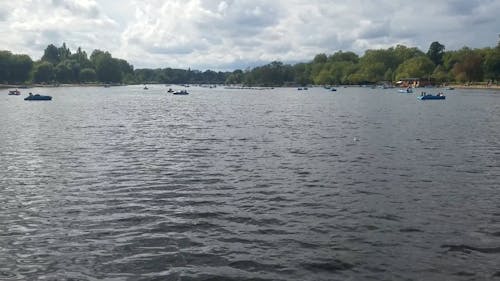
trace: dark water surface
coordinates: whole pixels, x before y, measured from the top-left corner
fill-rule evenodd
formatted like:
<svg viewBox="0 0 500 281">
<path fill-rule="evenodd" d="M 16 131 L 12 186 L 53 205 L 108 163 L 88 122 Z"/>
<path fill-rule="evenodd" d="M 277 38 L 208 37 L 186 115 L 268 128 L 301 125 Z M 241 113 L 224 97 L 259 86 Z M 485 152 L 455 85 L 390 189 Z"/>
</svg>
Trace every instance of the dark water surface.
<svg viewBox="0 0 500 281">
<path fill-rule="evenodd" d="M 301 92 L 291 89 L 277 89 L 264 91 L 191 88 L 189 96 L 174 96 L 166 93 L 166 86 L 153 85 L 146 91 L 139 87 L 30 89 L 33 93 L 50 94 L 55 98 L 50 102 L 24 102 L 21 97 L 7 96 L 7 89 L 0 92 L 0 280 L 485 280 L 500 279 L 500 93 L 493 91 L 449 91 L 445 101 L 418 101 L 415 96 L 382 89 L 341 88 L 336 93 L 317 88 Z"/>
</svg>

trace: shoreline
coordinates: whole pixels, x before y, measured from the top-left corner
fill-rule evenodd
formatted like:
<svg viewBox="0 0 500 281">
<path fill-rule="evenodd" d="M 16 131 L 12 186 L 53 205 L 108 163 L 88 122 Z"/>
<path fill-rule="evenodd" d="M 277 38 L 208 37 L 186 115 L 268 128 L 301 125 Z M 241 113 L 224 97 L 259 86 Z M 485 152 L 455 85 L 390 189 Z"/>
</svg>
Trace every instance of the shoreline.
<svg viewBox="0 0 500 281">
<path fill-rule="evenodd" d="M 46 88 L 69 87 L 111 87 L 122 86 L 139 85 L 143 84 L 121 84 L 91 83 L 85 83 L 83 84 L 29 84 L 0 84 L 0 89 L 17 89 L 40 88 Z M 500 85 L 483 85 L 479 84 L 479 85 L 474 84 L 470 85 L 456 84 L 449 84 L 445 86 L 433 87 L 436 88 L 451 88 L 465 90 L 463 89 L 476 90 L 500 90 Z M 360 85 L 341 85 L 339 86 L 355 87 Z M 310 87 L 321 87 L 321 85 L 313 85 Z M 278 86 L 273 88 L 283 88 Z M 423 89 L 426 87 L 421 87 L 419 88 Z"/>
<path fill-rule="evenodd" d="M 470 86 L 464 85 L 450 85 L 446 87 L 452 87 L 456 89 L 462 89 L 481 90 L 500 90 L 500 85 L 489 85 L 491 86 L 483 85 L 468 85 Z"/>
<path fill-rule="evenodd" d="M 48 88 L 67 87 L 100 87 L 111 86 L 125 86 L 128 84 L 117 84 L 95 83 L 85 83 L 83 84 L 0 84 L 0 89 L 10 89 L 14 88 L 17 89 L 38 88 Z"/>
</svg>

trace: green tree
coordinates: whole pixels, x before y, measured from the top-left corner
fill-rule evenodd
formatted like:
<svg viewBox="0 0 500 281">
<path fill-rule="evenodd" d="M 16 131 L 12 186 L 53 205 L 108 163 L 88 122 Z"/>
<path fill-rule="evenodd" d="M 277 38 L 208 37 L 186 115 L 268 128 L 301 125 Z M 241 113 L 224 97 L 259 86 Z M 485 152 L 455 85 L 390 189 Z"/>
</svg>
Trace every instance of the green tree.
<svg viewBox="0 0 500 281">
<path fill-rule="evenodd" d="M 472 52 L 472 49 L 471 49 L 467 47 L 464 47 L 458 50 L 448 51 L 444 53 L 443 58 L 443 65 L 447 71 L 451 71 L 455 65 L 455 64 L 459 63 L 463 61 L 466 55 Z"/>
<path fill-rule="evenodd" d="M 327 85 L 332 84 L 332 81 L 330 73 L 328 69 L 324 68 L 323 68 L 318 75 L 314 77 L 314 80 L 313 80 L 315 84 L 323 85 Z"/>
<path fill-rule="evenodd" d="M 387 67 L 385 65 L 382 61 L 377 61 L 369 62 L 365 61 L 361 63 L 360 62 L 360 66 L 358 70 L 357 80 L 360 80 L 359 83 L 375 83 L 379 81 L 384 80 L 384 75 L 386 71 Z"/>
<path fill-rule="evenodd" d="M 403 45 L 398 45 L 394 48 L 389 48 L 390 52 L 392 49 L 392 54 L 395 58 L 392 65 L 389 66 L 393 69 L 396 69 L 400 64 L 407 60 L 412 58 L 417 57 L 424 55 L 422 51 L 415 47 L 409 48 Z"/>
<path fill-rule="evenodd" d="M 92 63 L 90 61 L 87 56 L 87 53 L 84 51 L 79 47 L 78 47 L 77 51 L 73 54 L 69 56 L 69 60 L 70 59 L 77 61 L 81 68 L 88 68 L 92 67 Z"/>
<path fill-rule="evenodd" d="M 39 83 L 48 83 L 54 80 L 54 69 L 53 64 L 47 61 L 40 61 L 35 64 L 33 72 L 33 78 L 34 82 Z"/>
<path fill-rule="evenodd" d="M 319 76 L 325 65 L 325 63 L 321 62 L 316 62 L 312 61 L 314 62 L 310 65 L 310 80 L 315 81 L 319 78 L 316 78 Z"/>
<path fill-rule="evenodd" d="M 116 59 L 118 63 L 120 70 L 121 71 L 123 75 L 128 74 L 132 74 L 134 73 L 134 69 L 132 65 L 129 64 L 126 60 L 120 59 Z"/>
<path fill-rule="evenodd" d="M 407 78 L 430 78 L 431 75 L 435 67 L 434 63 L 426 56 L 418 56 L 420 57 L 415 57 L 408 60 L 404 62 L 397 68 L 396 73 L 396 80 Z"/>
<path fill-rule="evenodd" d="M 359 61 L 359 56 L 356 54 L 352 52 L 347 52 L 339 51 L 328 57 L 328 62 L 332 62 L 330 63 L 337 62 L 345 62 L 358 63 Z"/>
<path fill-rule="evenodd" d="M 65 59 L 58 64 L 55 69 L 56 73 L 56 78 L 59 82 L 66 83 L 72 83 L 79 82 L 79 78 L 80 70 L 81 69 L 80 65 L 76 60 L 72 59 Z"/>
<path fill-rule="evenodd" d="M 79 74 L 79 80 L 82 82 L 92 82 L 97 81 L 97 75 L 94 69 L 90 68 L 85 68 L 81 70 Z"/>
<path fill-rule="evenodd" d="M 328 74 L 328 78 L 326 79 L 326 83 L 321 83 L 324 84 L 334 84 L 347 83 L 349 82 L 345 80 L 350 74 L 354 72 L 353 69 L 354 63 L 350 60 L 346 60 L 342 61 L 335 61 L 326 65 L 324 70 L 326 70 Z"/>
<path fill-rule="evenodd" d="M 310 64 L 302 63 L 298 63 L 292 67 L 293 71 L 293 77 L 294 75 L 293 81 L 295 84 L 304 85 L 310 84 L 312 82 L 310 78 L 311 76 L 311 69 Z"/>
<path fill-rule="evenodd" d="M 125 73 L 122 78 L 122 82 L 126 84 L 137 84 L 138 82 L 134 74 L 135 73 Z"/>
<path fill-rule="evenodd" d="M 435 65 L 439 65 L 443 63 L 443 57 L 445 49 L 445 46 L 436 41 L 434 42 L 432 42 L 427 53 L 427 56 L 432 60 Z"/>
<path fill-rule="evenodd" d="M 443 65 L 437 65 L 433 72 L 431 76 L 437 83 L 444 83 L 449 81 L 450 79 L 448 72 L 445 69 Z"/>
<path fill-rule="evenodd" d="M 488 49 L 484 59 L 484 67 L 485 77 L 488 79 L 495 80 L 499 80 L 500 78 L 500 42 L 498 47 L 492 49 Z"/>
<path fill-rule="evenodd" d="M 0 83 L 6 83 L 9 81 L 10 77 L 10 72 L 12 53 L 9 51 L 0 51 Z"/>
<path fill-rule="evenodd" d="M 64 61 L 68 67 L 71 71 L 71 81 L 74 82 L 80 82 L 79 78 L 81 69 L 81 67 L 78 61 L 72 59 L 68 59 Z"/>
<path fill-rule="evenodd" d="M 362 84 L 366 82 L 366 78 L 359 72 L 359 70 L 349 75 L 346 80 L 349 81 L 349 84 Z"/>
<path fill-rule="evenodd" d="M 137 69 L 134 71 L 137 82 L 142 83 L 148 83 L 154 80 L 153 78 L 155 75 L 155 70 L 151 69 Z M 165 69 L 165 71 L 168 71 L 168 69 Z M 177 83 L 175 82 L 169 82 L 172 83 Z M 169 81 L 173 81 L 173 78 L 172 80 Z"/>
<path fill-rule="evenodd" d="M 279 61 L 275 61 L 266 65 L 260 66 L 253 69 L 249 71 L 244 73 L 243 83 L 247 85 L 275 86 L 280 86 L 292 82 L 294 78 L 294 68 L 290 65 L 286 65 Z"/>
<path fill-rule="evenodd" d="M 360 83 L 375 83 L 384 80 L 384 76 L 387 69 L 394 67 L 394 65 L 397 65 L 397 58 L 394 53 L 393 49 L 389 50 L 367 50 L 364 55 L 360 60 L 360 67 L 358 71 L 357 79 L 361 79 Z"/>
<path fill-rule="evenodd" d="M 227 78 L 225 82 L 225 84 L 240 84 L 242 83 L 244 78 L 244 74 L 243 71 L 238 69 L 238 70 L 233 71 Z"/>
<path fill-rule="evenodd" d="M 65 62 L 60 62 L 55 68 L 55 77 L 58 82 L 63 83 L 67 83 L 71 82 L 73 75 L 72 71 Z"/>
<path fill-rule="evenodd" d="M 63 43 L 63 45 L 59 48 L 58 49 L 58 56 L 60 61 L 66 60 L 66 59 L 70 58 L 71 54 L 71 52 L 69 48 L 68 49 L 65 43 Z"/>
<path fill-rule="evenodd" d="M 122 78 L 122 73 L 120 68 L 120 64 L 119 60 L 112 58 L 111 54 L 107 52 L 103 52 L 95 49 L 91 56 L 91 60 L 94 64 L 98 80 L 101 82 L 110 82 L 114 83 L 121 82 Z"/>
<path fill-rule="evenodd" d="M 33 62 L 31 58 L 27 55 L 12 55 L 10 69 L 11 69 L 10 74 L 10 79 L 8 79 L 12 82 L 24 82 L 28 80 L 33 66 Z"/>
<path fill-rule="evenodd" d="M 90 58 L 89 58 L 95 70 L 96 67 L 98 58 L 101 58 L 99 57 L 103 56 L 107 54 L 105 52 L 98 49 L 96 49 L 91 53 Z"/>
<path fill-rule="evenodd" d="M 59 63 L 60 62 L 59 51 L 57 47 L 52 44 L 49 44 L 44 51 L 44 54 L 41 59 L 42 61 L 46 61 L 51 63 L 55 65 Z"/>
<path fill-rule="evenodd" d="M 300 67 L 306 72 L 298 77 L 309 77 L 308 81 L 318 84 L 328 85 L 333 84 L 343 83 L 352 72 L 352 66 L 358 63 L 359 57 L 355 53 L 339 51 L 327 57 L 325 54 L 318 54 L 312 62 Z"/>
<path fill-rule="evenodd" d="M 457 81 L 465 82 L 469 82 L 482 81 L 483 77 L 483 73 L 482 64 L 483 58 L 479 53 L 469 49 L 469 51 L 463 56 L 462 60 L 458 62 L 453 66 L 452 73 L 454 74 Z"/>
<path fill-rule="evenodd" d="M 347 61 L 342 71 L 343 75 L 341 79 L 340 83 L 345 84 L 354 84 L 354 82 L 350 79 L 354 76 L 351 76 L 356 73 L 358 71 L 359 65 L 358 63 L 349 63 Z"/>
<path fill-rule="evenodd" d="M 322 53 L 323 54 L 318 54 L 314 57 L 313 62 L 313 63 L 318 64 L 326 63 L 328 59 L 326 54 Z"/>
<path fill-rule="evenodd" d="M 394 80 L 394 73 L 392 69 L 390 67 L 384 74 L 384 80 L 386 81 L 393 82 Z"/>
</svg>

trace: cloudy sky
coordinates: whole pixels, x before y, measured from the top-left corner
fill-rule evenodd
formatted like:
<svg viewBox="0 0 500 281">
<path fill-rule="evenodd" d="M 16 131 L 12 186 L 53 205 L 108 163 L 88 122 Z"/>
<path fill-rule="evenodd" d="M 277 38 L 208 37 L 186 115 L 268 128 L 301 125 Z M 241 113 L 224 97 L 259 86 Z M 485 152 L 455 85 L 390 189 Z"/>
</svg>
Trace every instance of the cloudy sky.
<svg viewBox="0 0 500 281">
<path fill-rule="evenodd" d="M 115 57 L 126 59 L 137 68 L 166 67 L 223 70 L 243 69 L 277 60 L 291 63 L 310 60 L 318 53 L 330 54 L 339 50 L 356 52 L 361 56 L 366 49 L 385 48 L 401 44 L 427 51 L 431 42 L 438 41 L 446 46 L 447 50 L 459 49 L 464 46 L 481 48 L 496 45 L 500 31 L 500 0 L 426 0 L 414 1 L 390 0 L 155 0 L 0 0 L 0 49 L 28 54 L 34 59 L 39 59 L 47 45 L 52 43 L 59 47 L 64 41 L 72 51 L 80 46 L 90 54 L 94 49 L 108 50 Z"/>
</svg>

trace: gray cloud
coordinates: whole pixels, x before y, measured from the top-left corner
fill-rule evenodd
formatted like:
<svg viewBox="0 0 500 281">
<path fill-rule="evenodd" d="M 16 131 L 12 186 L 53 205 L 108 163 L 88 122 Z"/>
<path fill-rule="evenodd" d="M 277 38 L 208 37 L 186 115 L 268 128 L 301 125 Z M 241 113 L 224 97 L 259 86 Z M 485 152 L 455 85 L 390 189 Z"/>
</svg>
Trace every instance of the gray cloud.
<svg viewBox="0 0 500 281">
<path fill-rule="evenodd" d="M 382 37 L 386 37 L 390 36 L 391 28 L 390 24 L 387 20 L 382 22 L 370 22 L 365 28 L 365 29 L 360 32 L 359 36 L 364 39 L 373 39 Z"/>
<path fill-rule="evenodd" d="M 71 0 L 52 0 L 52 6 L 57 7 L 65 9 L 77 15 L 83 15 L 90 18 L 96 18 L 98 17 L 100 13 L 98 8 L 96 4 L 89 2 L 83 2 Z"/>
<path fill-rule="evenodd" d="M 1 8 L 0 9 L 0 21 L 4 21 L 7 20 L 8 14 L 9 13 L 5 10 Z"/>
<path fill-rule="evenodd" d="M 47 42 L 59 42 L 65 39 L 61 31 L 60 30 L 50 29 L 46 29 L 48 30 L 44 30 L 40 33 L 42 34 L 42 38 Z"/>
<path fill-rule="evenodd" d="M 490 1 L 470 0 L 454 0 L 447 3 L 447 7 L 448 13 L 461 16 L 464 15 L 471 15 L 475 12 L 474 11 L 476 8 L 481 6 L 481 1 L 484 5 L 488 3 L 485 3 Z"/>
<path fill-rule="evenodd" d="M 216 8 L 205 5 L 211 13 L 197 19 L 196 23 L 196 28 L 204 33 L 208 33 L 213 35 L 232 38 L 239 37 L 248 37 L 255 36 L 264 32 L 266 28 L 275 26 L 281 17 L 279 9 L 271 4 L 261 1 L 211 1 L 217 3 Z"/>
<path fill-rule="evenodd" d="M 146 47 L 145 49 L 151 53 L 154 54 L 158 54 L 177 55 L 185 55 L 190 54 L 195 50 L 189 46 L 183 46 L 163 47 L 157 47 L 154 46 L 150 47 Z"/>
</svg>

